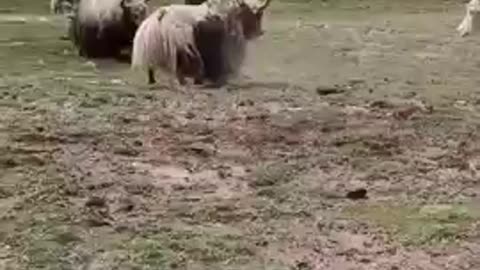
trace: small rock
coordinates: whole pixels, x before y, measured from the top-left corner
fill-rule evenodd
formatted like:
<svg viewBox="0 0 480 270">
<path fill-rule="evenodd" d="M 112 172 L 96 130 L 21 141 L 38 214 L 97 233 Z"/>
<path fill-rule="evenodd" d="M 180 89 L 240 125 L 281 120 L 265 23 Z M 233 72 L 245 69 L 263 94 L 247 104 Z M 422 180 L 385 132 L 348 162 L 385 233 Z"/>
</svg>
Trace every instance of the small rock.
<svg viewBox="0 0 480 270">
<path fill-rule="evenodd" d="M 96 217 L 86 218 L 86 222 L 89 227 L 96 227 L 109 226 L 110 224 L 111 223 L 103 219 Z"/>
<path fill-rule="evenodd" d="M 185 118 L 190 119 L 194 119 L 196 117 L 195 113 L 194 113 L 190 111 L 191 112 L 187 112 L 185 116 Z"/>
<path fill-rule="evenodd" d="M 369 106 L 373 108 L 379 108 L 383 109 L 392 108 L 394 107 L 393 104 L 384 100 L 376 100 L 378 101 L 373 101 Z"/>
<path fill-rule="evenodd" d="M 214 155 L 216 151 L 213 145 L 197 142 L 198 143 L 194 143 L 186 147 L 186 150 L 194 152 L 194 153 L 204 157 L 208 157 Z"/>
<path fill-rule="evenodd" d="M 114 79 L 110 80 L 110 83 L 114 85 L 125 85 L 125 84 L 122 80 L 118 79 Z"/>
<path fill-rule="evenodd" d="M 343 93 L 346 91 L 336 86 L 318 86 L 316 89 L 317 94 L 323 96 L 334 94 L 338 94 Z"/>
<path fill-rule="evenodd" d="M 85 203 L 85 206 L 90 207 L 103 207 L 107 204 L 106 203 L 105 199 L 100 197 L 95 196 L 91 196 Z"/>
<path fill-rule="evenodd" d="M 360 78 L 351 78 L 353 79 L 349 79 L 348 82 L 349 85 L 353 85 L 362 84 L 366 82 L 364 79 Z"/>
<path fill-rule="evenodd" d="M 363 188 L 360 188 L 355 190 L 347 192 L 346 197 L 347 198 L 352 200 L 367 199 L 368 199 L 367 194 L 367 190 Z"/>
<path fill-rule="evenodd" d="M 299 261 L 295 263 L 297 264 L 296 265 L 294 269 L 297 270 L 309 270 L 314 269 L 312 265 L 309 262 L 305 261 Z"/>
<path fill-rule="evenodd" d="M 412 107 L 403 108 L 398 110 L 393 113 L 393 117 L 399 120 L 406 120 L 410 118 L 413 114 L 419 110 L 419 108 L 411 106 Z"/>
<path fill-rule="evenodd" d="M 368 114 L 369 112 L 369 110 L 363 107 L 355 106 L 346 106 L 344 110 L 345 114 L 349 115 L 362 114 Z"/>
<path fill-rule="evenodd" d="M 467 101 L 463 100 L 456 100 L 454 105 L 459 106 L 465 106 L 467 105 Z"/>
<path fill-rule="evenodd" d="M 112 208 L 114 208 L 113 212 L 128 212 L 132 211 L 135 207 L 135 203 L 130 199 L 128 198 L 124 198 L 117 202 L 116 205 Z"/>
</svg>

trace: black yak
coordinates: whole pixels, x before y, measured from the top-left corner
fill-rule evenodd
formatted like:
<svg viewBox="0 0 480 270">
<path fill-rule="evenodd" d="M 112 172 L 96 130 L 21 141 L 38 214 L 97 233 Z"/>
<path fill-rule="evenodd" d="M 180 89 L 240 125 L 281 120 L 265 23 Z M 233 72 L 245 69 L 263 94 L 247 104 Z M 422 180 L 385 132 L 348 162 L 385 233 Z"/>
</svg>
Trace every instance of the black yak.
<svg viewBox="0 0 480 270">
<path fill-rule="evenodd" d="M 147 0 L 80 0 L 78 6 L 75 10 L 70 19 L 70 38 L 79 50 L 80 56 L 92 58 L 120 57 L 122 50 L 131 47 L 135 33 L 138 27 L 147 15 L 148 11 Z"/>
<path fill-rule="evenodd" d="M 180 84 L 185 84 L 185 77 L 193 77 L 197 83 L 201 83 L 205 79 L 218 83 L 224 82 L 228 76 L 235 74 L 243 63 L 247 42 L 256 38 L 263 34 L 261 23 L 264 11 L 272 0 L 266 0 L 262 2 L 249 3 L 245 0 L 209 0 L 199 5 L 172 5 L 161 7 L 142 23 L 137 32 L 134 39 L 132 58 L 132 67 L 145 67 L 148 71 L 148 83 L 155 83 L 154 70 L 161 69 L 175 75 Z"/>
</svg>

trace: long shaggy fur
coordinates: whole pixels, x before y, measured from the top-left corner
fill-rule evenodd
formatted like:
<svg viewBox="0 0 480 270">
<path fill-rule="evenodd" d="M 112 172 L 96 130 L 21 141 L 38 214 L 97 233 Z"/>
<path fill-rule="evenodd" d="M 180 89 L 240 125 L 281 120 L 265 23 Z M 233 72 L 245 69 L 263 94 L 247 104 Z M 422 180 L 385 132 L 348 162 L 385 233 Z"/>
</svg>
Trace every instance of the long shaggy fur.
<svg viewBox="0 0 480 270">
<path fill-rule="evenodd" d="M 141 22 L 146 17 L 147 11 L 147 0 L 80 0 L 78 7 L 75 11 L 70 20 L 70 31 L 71 39 L 79 50 L 79 55 L 93 58 L 102 57 L 116 57 L 120 56 L 122 50 L 131 46 L 135 32 Z"/>
<path fill-rule="evenodd" d="M 132 67 L 141 67 L 149 69 L 149 83 L 154 83 L 153 70 L 160 69 L 171 74 L 175 74 L 182 84 L 185 77 L 194 77 L 198 83 L 204 78 L 216 82 L 225 80 L 228 75 L 235 74 L 243 63 L 247 42 L 259 36 L 261 31 L 261 26 L 259 22 L 261 18 L 262 6 L 258 12 L 246 4 L 244 0 L 209 0 L 197 6 L 189 5 L 173 5 L 162 7 L 153 13 L 141 24 L 134 38 L 132 58 Z M 249 20 L 254 20 L 253 24 Z"/>
<path fill-rule="evenodd" d="M 154 12 L 142 22 L 135 35 L 133 43 L 132 60 L 132 67 L 145 67 L 151 70 L 160 69 L 168 73 L 177 75 L 178 80 L 183 82 L 183 76 L 198 77 L 202 75 L 203 66 L 200 55 L 195 44 L 194 35 L 193 36 L 195 16 L 190 16 L 190 12 L 186 9 L 183 17 L 180 20 L 169 11 L 170 7 L 163 7 L 158 9 Z M 154 78 L 149 78 L 151 84 L 154 82 Z"/>
</svg>

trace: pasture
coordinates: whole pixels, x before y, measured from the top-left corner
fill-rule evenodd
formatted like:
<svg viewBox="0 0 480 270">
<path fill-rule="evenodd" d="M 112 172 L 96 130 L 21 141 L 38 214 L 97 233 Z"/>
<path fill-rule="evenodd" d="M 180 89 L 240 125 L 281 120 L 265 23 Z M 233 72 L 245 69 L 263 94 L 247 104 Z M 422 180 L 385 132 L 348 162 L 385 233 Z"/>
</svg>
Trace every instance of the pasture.
<svg viewBox="0 0 480 270">
<path fill-rule="evenodd" d="M 245 269 L 294 270 L 478 269 L 480 265 L 479 219 L 480 121 L 480 58 L 480 34 L 460 38 L 455 31 L 465 12 L 461 1 L 421 0 L 373 0 L 273 1 L 264 21 L 265 35 L 251 46 L 249 57 L 241 76 L 220 89 L 194 88 L 183 91 L 170 90 L 165 80 L 152 87 L 146 86 L 144 73 L 131 71 L 128 65 L 107 61 L 90 62 L 77 56 L 70 42 L 59 38 L 65 33 L 61 17 L 48 14 L 48 0 L 1 0 L 0 5 L 0 239 L 0 269 L 125 269 Z M 354 198 L 357 190 L 366 189 L 368 198 Z"/>
</svg>

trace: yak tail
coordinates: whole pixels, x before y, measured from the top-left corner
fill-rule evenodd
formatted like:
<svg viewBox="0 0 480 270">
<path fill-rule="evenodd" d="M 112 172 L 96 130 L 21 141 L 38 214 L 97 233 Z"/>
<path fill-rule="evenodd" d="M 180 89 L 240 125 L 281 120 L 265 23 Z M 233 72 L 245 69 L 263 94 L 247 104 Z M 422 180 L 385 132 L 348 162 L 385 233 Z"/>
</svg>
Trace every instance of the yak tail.
<svg viewBox="0 0 480 270">
<path fill-rule="evenodd" d="M 164 45 L 164 41 L 163 41 L 161 21 L 166 12 L 166 8 L 159 8 L 142 22 L 136 31 L 133 42 L 131 65 L 132 68 L 151 67 L 156 64 L 152 63 L 157 59 L 161 58 L 162 54 L 161 50 Z"/>
</svg>

